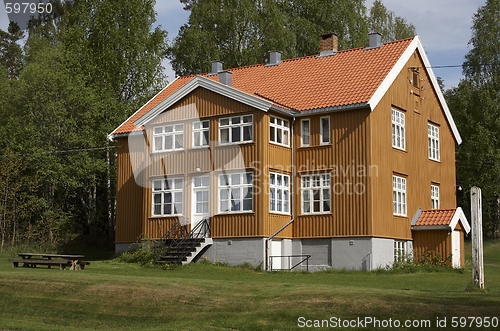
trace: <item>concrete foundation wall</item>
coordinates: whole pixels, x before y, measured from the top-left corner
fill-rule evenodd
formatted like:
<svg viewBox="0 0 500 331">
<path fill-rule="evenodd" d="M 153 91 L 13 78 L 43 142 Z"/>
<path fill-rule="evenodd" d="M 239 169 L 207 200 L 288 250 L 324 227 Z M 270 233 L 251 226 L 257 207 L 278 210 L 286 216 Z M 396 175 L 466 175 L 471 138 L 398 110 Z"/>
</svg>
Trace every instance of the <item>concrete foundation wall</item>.
<svg viewBox="0 0 500 331">
<path fill-rule="evenodd" d="M 394 239 L 378 238 L 372 238 L 372 269 L 383 268 L 391 265 L 394 261 Z"/>
<path fill-rule="evenodd" d="M 211 262 L 223 262 L 232 265 L 237 265 L 245 263 L 249 263 L 256 267 L 261 264 L 263 265 L 265 253 L 265 238 L 226 238 L 224 239 L 213 239 L 213 245 L 206 251 L 201 259 L 207 259 Z"/>
<path fill-rule="evenodd" d="M 335 269 L 359 270 L 367 271 L 371 270 L 372 262 L 371 264 L 372 242 L 372 238 L 336 238 L 332 239 L 332 254 L 333 258 L 332 265 Z"/>
</svg>

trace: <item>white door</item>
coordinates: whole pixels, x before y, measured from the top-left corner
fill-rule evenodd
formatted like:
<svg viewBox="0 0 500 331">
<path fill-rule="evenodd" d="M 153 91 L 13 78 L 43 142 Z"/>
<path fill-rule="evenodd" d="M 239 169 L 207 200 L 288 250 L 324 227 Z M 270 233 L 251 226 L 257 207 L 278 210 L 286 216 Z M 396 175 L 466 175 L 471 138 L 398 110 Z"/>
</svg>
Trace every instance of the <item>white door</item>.
<svg viewBox="0 0 500 331">
<path fill-rule="evenodd" d="M 454 268 L 460 268 L 460 258 L 461 254 L 460 239 L 460 231 L 452 231 L 452 263 Z"/>
<path fill-rule="evenodd" d="M 278 256 L 282 256 L 282 241 L 280 240 L 272 240 L 271 243 L 271 255 L 269 255 L 274 257 L 271 260 L 272 265 L 271 266 L 272 270 L 278 270 L 282 269 L 282 258 L 280 257 L 275 257 Z"/>
<path fill-rule="evenodd" d="M 209 216 L 209 176 L 202 176 L 194 177 L 192 181 L 192 201 L 191 224 L 191 229 L 193 229 L 197 226 L 200 221 Z M 204 232 L 204 228 L 199 227 L 195 234 L 199 234 Z"/>
</svg>

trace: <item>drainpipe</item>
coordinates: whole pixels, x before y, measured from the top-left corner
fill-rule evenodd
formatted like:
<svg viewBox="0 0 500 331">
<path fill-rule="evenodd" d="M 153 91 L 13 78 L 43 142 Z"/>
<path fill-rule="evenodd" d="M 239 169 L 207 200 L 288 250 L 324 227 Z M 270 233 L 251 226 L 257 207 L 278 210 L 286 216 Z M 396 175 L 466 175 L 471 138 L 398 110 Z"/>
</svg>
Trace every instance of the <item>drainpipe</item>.
<svg viewBox="0 0 500 331">
<path fill-rule="evenodd" d="M 295 141 L 294 132 L 294 125 L 296 117 L 293 115 L 291 126 L 290 138 L 291 140 L 291 149 L 292 157 L 291 155 L 292 171 L 290 183 L 290 200 L 291 220 L 288 222 L 269 237 L 265 241 L 265 270 L 269 271 L 270 266 L 269 265 L 269 241 L 271 240 L 279 233 L 294 221 L 295 217 L 295 212 L 294 208 L 295 204 L 295 194 L 294 190 L 295 172 L 296 166 L 295 168 L 294 159 L 295 146 L 294 141 Z"/>
</svg>

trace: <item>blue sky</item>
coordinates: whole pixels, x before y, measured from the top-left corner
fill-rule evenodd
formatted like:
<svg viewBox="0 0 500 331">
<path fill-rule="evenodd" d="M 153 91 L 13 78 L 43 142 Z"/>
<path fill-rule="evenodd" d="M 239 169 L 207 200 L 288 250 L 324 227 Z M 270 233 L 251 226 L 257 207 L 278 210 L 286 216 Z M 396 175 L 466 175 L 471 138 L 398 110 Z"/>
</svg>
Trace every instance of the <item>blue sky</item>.
<svg viewBox="0 0 500 331">
<path fill-rule="evenodd" d="M 397 15 L 405 18 L 414 25 L 427 53 L 429 59 L 432 66 L 462 65 L 466 54 L 470 49 L 468 45 L 471 35 L 472 18 L 480 6 L 485 5 L 486 0 L 421 0 L 417 1 L 403 0 L 382 0 L 383 4 Z M 177 0 L 157 0 L 155 8 L 157 12 L 157 24 L 167 31 L 169 40 L 173 39 L 177 34 L 180 26 L 188 21 L 189 13 L 183 10 L 183 5 Z M 456 68 L 437 68 L 433 69 L 436 76 L 443 78 L 446 88 L 457 86 L 462 76 L 461 66 Z M 5 11 L 0 10 L 0 28 L 6 30 L 8 25 L 8 20 Z M 164 61 L 165 71 L 170 81 L 175 78 L 168 61 Z M 369 9 L 374 0 L 366 0 Z"/>
</svg>

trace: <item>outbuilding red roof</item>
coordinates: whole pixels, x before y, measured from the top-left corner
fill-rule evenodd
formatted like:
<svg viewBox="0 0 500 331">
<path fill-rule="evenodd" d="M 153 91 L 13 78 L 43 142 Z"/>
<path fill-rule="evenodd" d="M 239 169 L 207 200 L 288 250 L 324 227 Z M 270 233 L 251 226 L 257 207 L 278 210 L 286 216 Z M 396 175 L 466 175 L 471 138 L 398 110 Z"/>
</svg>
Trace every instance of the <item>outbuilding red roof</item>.
<svg viewBox="0 0 500 331">
<path fill-rule="evenodd" d="M 430 210 L 423 210 L 420 216 L 417 221 L 414 225 L 417 226 L 446 226 L 450 224 L 455 214 L 456 209 L 434 209 Z"/>
<path fill-rule="evenodd" d="M 261 64 L 225 70 L 232 73 L 232 87 L 241 91 L 270 101 L 284 109 L 291 109 L 299 111 L 354 105 L 368 102 L 378 88 L 413 40 L 412 38 L 386 43 L 377 48 L 359 48 L 342 51 L 338 51 L 335 55 L 325 56 L 309 56 L 300 58 L 285 60 L 276 65 Z M 114 135 L 123 134 L 143 129 L 135 126 L 134 122 L 139 118 L 182 87 L 196 76 L 192 75 L 177 78 L 147 103 L 112 133 Z M 220 76 L 203 74 L 207 78 L 218 81 Z"/>
</svg>

